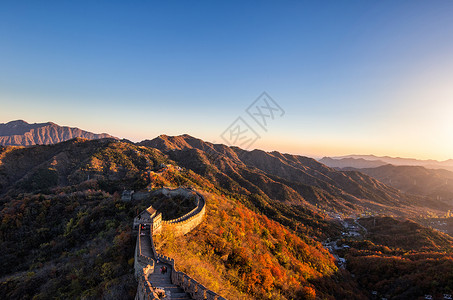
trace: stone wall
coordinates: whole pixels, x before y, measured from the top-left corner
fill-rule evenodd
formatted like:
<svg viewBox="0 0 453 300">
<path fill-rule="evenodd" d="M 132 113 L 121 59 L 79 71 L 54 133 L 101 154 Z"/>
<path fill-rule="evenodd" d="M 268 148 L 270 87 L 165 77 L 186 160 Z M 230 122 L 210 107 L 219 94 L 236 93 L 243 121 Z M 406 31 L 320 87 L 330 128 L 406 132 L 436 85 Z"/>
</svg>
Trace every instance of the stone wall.
<svg viewBox="0 0 453 300">
<path fill-rule="evenodd" d="M 187 188 L 177 187 L 179 188 L 172 188 L 164 187 L 162 188 L 152 192 L 152 194 L 162 194 L 168 197 L 177 197 L 175 196 L 189 197 L 193 195 L 194 194 L 194 190 Z"/>
<path fill-rule="evenodd" d="M 206 203 L 204 197 L 200 194 L 196 192 L 195 195 L 196 206 L 193 210 L 181 217 L 176 219 L 166 221 L 162 221 L 163 229 L 173 232 L 175 236 L 185 235 L 192 230 L 201 223 L 205 214 L 206 207 Z"/>
<path fill-rule="evenodd" d="M 137 240 L 135 250 L 134 263 L 135 275 L 137 279 L 142 272 L 143 266 L 151 268 L 151 271 L 154 271 L 155 261 L 150 257 L 142 253 L 142 236 L 141 234 L 142 232 L 141 228 L 139 228 Z M 153 245 L 152 246 L 154 251 L 155 251 Z"/>
<path fill-rule="evenodd" d="M 195 208 L 181 217 L 172 220 L 164 221 L 162 219 L 162 215 L 151 207 L 144 211 L 134 218 L 133 230 L 137 230 L 141 223 L 153 226 L 154 233 L 158 233 L 162 231 L 161 225 L 170 225 L 165 227 L 173 231 L 178 235 L 183 235 L 189 232 L 202 221 L 202 217 L 204 216 L 204 212 L 205 202 L 203 197 L 192 189 L 179 188 L 173 189 L 165 187 L 146 194 L 147 197 L 152 196 L 163 195 L 167 197 L 176 197 L 178 196 L 188 198 L 194 197 L 195 204 Z M 155 212 L 148 213 L 153 210 Z M 140 192 L 135 194 L 142 193 Z"/>
<path fill-rule="evenodd" d="M 161 213 L 157 213 L 152 219 L 152 226 L 154 235 L 156 233 L 161 232 L 163 220 L 162 219 L 162 215 Z"/>
<path fill-rule="evenodd" d="M 189 212 L 182 216 L 178 218 L 171 220 L 163 221 L 160 213 L 159 213 L 152 217 L 153 229 L 153 234 L 162 233 L 162 231 L 169 231 L 173 232 L 175 236 L 185 235 L 201 223 L 205 214 L 205 210 L 206 204 L 205 200 L 203 196 L 197 192 L 191 189 L 187 189 L 179 188 L 175 189 L 163 188 L 153 192 L 153 194 L 162 194 L 171 197 L 181 196 L 184 197 L 194 197 L 196 207 Z"/>
<path fill-rule="evenodd" d="M 154 299 L 159 299 L 156 294 L 155 294 L 150 282 L 148 280 L 148 274 L 154 273 L 155 262 L 152 258 L 146 255 L 142 251 L 142 231 L 141 227 L 139 227 L 136 245 L 135 252 L 134 260 L 134 264 L 135 276 L 138 282 L 138 285 L 135 300 Z"/>
<path fill-rule="evenodd" d="M 216 293 L 208 289 L 189 276 L 183 272 L 177 270 L 176 265 L 174 259 L 157 253 L 157 258 L 161 261 L 168 264 L 172 266 L 171 279 L 172 283 L 180 287 L 187 293 L 191 296 L 192 299 L 199 300 L 227 300 Z"/>
<path fill-rule="evenodd" d="M 144 300 L 159 299 L 159 298 L 154 292 L 154 290 L 148 280 L 148 274 L 149 274 L 153 273 L 147 267 L 142 269 L 142 272 L 137 279 L 138 283 L 137 291 L 136 293 L 135 300 Z"/>
<path fill-rule="evenodd" d="M 206 204 L 204 197 L 200 194 L 190 189 L 184 189 L 180 188 L 173 190 L 164 188 L 157 191 L 165 195 L 176 196 L 176 195 L 189 197 L 195 195 L 196 208 L 182 217 L 167 221 L 156 220 L 153 224 L 157 226 L 152 226 L 149 232 L 150 238 L 152 255 L 157 259 L 172 266 L 172 270 L 171 277 L 172 283 L 180 287 L 194 299 L 199 300 L 227 300 L 202 285 L 183 272 L 177 270 L 174 259 L 160 254 L 156 252 L 153 239 L 153 234 L 169 230 L 174 232 L 176 236 L 185 234 L 189 232 L 194 228 L 201 223 L 205 214 Z M 136 300 L 149 299 L 159 299 L 153 292 L 152 286 L 148 279 L 147 274 L 154 272 L 155 261 L 150 257 L 145 256 L 141 251 L 141 228 L 139 228 L 135 254 L 135 259 L 136 275 L 138 282 Z M 154 217 L 162 216 L 160 214 L 155 214 Z M 141 267 L 146 264 L 145 268 Z"/>
</svg>

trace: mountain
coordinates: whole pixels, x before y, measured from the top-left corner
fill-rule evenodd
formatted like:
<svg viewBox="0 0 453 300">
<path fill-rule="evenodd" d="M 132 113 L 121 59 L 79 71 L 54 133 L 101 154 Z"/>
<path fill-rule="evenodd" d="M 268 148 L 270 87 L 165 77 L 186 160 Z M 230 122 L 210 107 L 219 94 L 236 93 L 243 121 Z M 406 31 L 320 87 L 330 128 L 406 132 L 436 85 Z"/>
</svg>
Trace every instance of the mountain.
<svg viewBox="0 0 453 300">
<path fill-rule="evenodd" d="M 32 147 L 0 146 L 0 299 L 19 299 L 79 298 L 88 299 L 134 299 L 137 287 L 134 277 L 134 254 L 136 235 L 130 228 L 135 215 L 157 201 L 148 191 L 155 188 L 185 186 L 198 190 L 206 199 L 206 217 L 200 225 L 185 236 L 178 238 L 170 234 L 156 239 L 159 252 L 174 257 L 179 268 L 203 285 L 229 299 L 370 299 L 374 289 L 383 297 L 388 293 L 396 296 L 411 292 L 407 299 L 417 299 L 425 293 L 447 293 L 453 286 L 449 276 L 437 276 L 451 269 L 452 240 L 445 235 L 408 222 L 380 219 L 379 214 L 417 216 L 448 209 L 444 203 L 419 196 L 409 196 L 365 174 L 355 171 L 338 171 L 307 157 L 258 150 L 248 151 L 235 147 L 209 143 L 187 135 L 172 137 L 163 135 L 139 144 L 111 139 L 90 140 L 78 138 L 52 145 L 39 145 Z M 369 222 L 360 218 L 342 219 L 345 214 L 355 214 L 367 212 L 375 216 Z M 121 194 L 125 190 L 136 190 L 131 201 L 122 201 Z M 171 199 L 164 207 L 170 211 L 176 202 Z M 402 283 L 394 269 L 407 277 Z M 325 241 L 335 242 L 331 248 L 323 247 Z M 422 283 L 422 289 L 411 291 L 411 287 Z M 429 265 L 428 274 L 419 272 Z M 371 265 L 373 274 L 366 272 Z"/>
<path fill-rule="evenodd" d="M 394 187 L 404 192 L 408 193 L 428 196 L 451 203 L 453 203 L 453 172 L 442 169 L 429 169 L 419 166 L 402 166 L 386 165 L 375 168 L 367 168 L 359 169 L 345 168 L 345 170 L 356 170 L 368 175 L 386 184 Z"/>
<path fill-rule="evenodd" d="M 360 169 L 363 168 L 370 168 L 382 166 L 387 164 L 387 163 L 381 160 L 369 160 L 362 158 L 354 158 L 350 157 L 344 158 L 336 158 L 324 157 L 318 161 L 332 168 L 346 168 L 348 167 Z"/>
<path fill-rule="evenodd" d="M 453 159 L 443 161 L 431 160 L 421 160 L 409 158 L 397 158 L 386 156 L 362 155 L 349 155 L 345 156 L 332 157 L 330 158 L 326 157 L 320 160 L 322 162 L 331 167 L 336 167 L 343 168 L 347 167 L 360 168 L 367 168 L 378 167 L 380 163 L 381 165 L 390 164 L 398 166 L 422 166 L 429 169 L 445 169 L 453 171 Z"/>
<path fill-rule="evenodd" d="M 51 122 L 45 123 L 38 123 L 30 124 L 22 120 L 18 120 L 5 123 L 0 123 L 0 145 L 7 145 L 22 146 L 54 144 L 72 139 L 77 137 L 89 139 L 90 140 L 104 138 L 114 138 L 106 133 L 96 134 L 82 130 L 78 128 L 73 128 L 64 126 L 60 126 Z"/>
<path fill-rule="evenodd" d="M 438 231 L 420 225 L 410 220 L 399 220 L 389 217 L 375 217 L 360 219 L 358 221 L 365 231 L 363 240 L 351 239 L 343 241 L 350 247 L 343 253 L 347 262 L 347 269 L 356 276 L 360 285 L 371 291 L 375 291 L 374 295 L 368 299 L 430 299 L 425 295 L 431 295 L 431 299 L 445 299 L 442 294 L 451 294 L 453 261 L 453 238 Z"/>
<path fill-rule="evenodd" d="M 274 201 L 295 206 L 314 207 L 333 212 L 337 211 L 342 212 L 386 211 L 392 214 L 400 215 L 410 213 L 417 213 L 422 206 L 424 211 L 428 209 L 443 209 L 440 203 L 416 196 L 409 197 L 371 177 L 356 171 L 339 171 L 331 168 L 311 158 L 275 152 L 266 152 L 259 150 L 248 151 L 235 147 L 230 147 L 220 144 L 212 144 L 187 135 L 173 137 L 162 135 L 154 139 L 143 141 L 140 145 L 159 149 L 179 164 L 215 182 L 225 189 L 232 191 L 265 197 L 267 202 Z"/>
<path fill-rule="evenodd" d="M 188 169 L 182 168 L 158 149 L 110 139 L 88 140 L 79 138 L 53 145 L 29 147 L 0 147 L 0 252 L 0 299 L 39 299 L 60 298 L 107 299 L 134 299 L 137 284 L 134 279 L 134 259 L 135 235 L 131 230 L 132 220 L 137 213 L 146 208 L 155 200 L 146 193 L 147 188 L 189 186 L 202 192 L 207 200 L 206 219 L 190 236 L 173 241 L 174 246 L 178 245 L 178 265 L 206 286 L 232 299 L 299 299 L 315 295 L 328 299 L 366 299 L 364 292 L 359 289 L 350 275 L 336 266 L 333 256 L 324 248 L 319 240 L 339 233 L 338 225 L 326 220 L 323 215 L 303 207 L 295 207 L 291 210 L 283 204 L 266 203 L 265 196 L 250 197 L 245 189 L 240 193 L 224 190 L 216 183 Z M 125 189 L 133 189 L 137 198 L 127 202 L 121 201 L 121 192 Z M 263 213 L 253 204 L 252 199 L 263 201 Z M 170 236 L 163 253 L 172 253 Z M 287 227 L 270 218 L 284 221 Z"/>
</svg>

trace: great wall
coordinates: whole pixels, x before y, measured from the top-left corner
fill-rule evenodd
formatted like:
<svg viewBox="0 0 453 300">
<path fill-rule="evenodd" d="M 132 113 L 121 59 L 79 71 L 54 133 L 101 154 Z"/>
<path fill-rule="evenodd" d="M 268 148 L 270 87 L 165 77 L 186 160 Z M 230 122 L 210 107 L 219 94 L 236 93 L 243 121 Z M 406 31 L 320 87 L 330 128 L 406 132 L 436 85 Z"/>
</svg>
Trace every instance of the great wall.
<svg viewBox="0 0 453 300">
<path fill-rule="evenodd" d="M 177 270 L 174 259 L 165 256 L 156 252 L 153 239 L 153 235 L 157 233 L 164 233 L 170 231 L 176 236 L 185 235 L 201 223 L 205 214 L 206 206 L 205 198 L 199 193 L 189 188 L 179 188 L 173 189 L 167 188 L 163 188 L 153 192 L 153 195 L 164 195 L 168 197 L 180 196 L 193 198 L 195 202 L 195 208 L 181 217 L 171 220 L 162 220 L 162 214 L 155 210 L 152 206 L 139 214 L 134 220 L 133 227 L 137 232 L 137 238 L 134 261 L 135 274 L 138 284 L 135 300 L 162 299 L 174 299 L 183 300 L 187 299 L 206 300 L 227 300 L 205 287 L 183 272 Z M 167 272 L 162 272 L 162 267 L 166 268 Z"/>
</svg>

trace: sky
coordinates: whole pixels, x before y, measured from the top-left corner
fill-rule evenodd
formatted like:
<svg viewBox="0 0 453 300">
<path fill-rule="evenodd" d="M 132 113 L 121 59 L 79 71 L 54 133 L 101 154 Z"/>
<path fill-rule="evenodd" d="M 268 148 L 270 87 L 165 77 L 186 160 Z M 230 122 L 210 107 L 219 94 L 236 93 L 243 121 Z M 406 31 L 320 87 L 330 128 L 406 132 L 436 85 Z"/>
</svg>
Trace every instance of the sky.
<svg viewBox="0 0 453 300">
<path fill-rule="evenodd" d="M 98 133 L 103 132 L 135 141 L 153 138 L 161 134 L 173 135 L 188 134 L 208 141 L 317 157 L 353 154 L 369 154 L 444 160 L 453 158 L 453 1 L 351 1 L 127 1 L 0 1 L 0 123 L 21 119 L 30 123 L 53 122 Z"/>
</svg>

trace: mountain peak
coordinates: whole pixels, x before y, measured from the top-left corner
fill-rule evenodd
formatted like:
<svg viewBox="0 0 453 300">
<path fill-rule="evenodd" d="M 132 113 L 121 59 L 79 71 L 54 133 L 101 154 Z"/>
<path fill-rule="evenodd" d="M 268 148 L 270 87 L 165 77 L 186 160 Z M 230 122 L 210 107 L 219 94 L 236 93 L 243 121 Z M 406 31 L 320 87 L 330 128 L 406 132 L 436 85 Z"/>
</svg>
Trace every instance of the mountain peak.
<svg viewBox="0 0 453 300">
<path fill-rule="evenodd" d="M 18 126 L 23 125 L 28 125 L 30 124 L 23 120 L 13 120 L 15 121 L 11 121 L 5 124 L 4 125 L 16 126 L 20 125 Z M 0 124 L 1 125 L 2 125 L 4 124 Z"/>
<path fill-rule="evenodd" d="M 78 128 L 64 127 L 58 125 L 52 122 L 42 123 L 36 123 L 30 124 L 23 120 L 16 120 L 6 123 L 0 123 L 0 145 L 6 146 L 10 145 L 21 146 L 26 146 L 40 144 L 53 144 L 73 139 L 78 137 L 88 139 L 113 138 L 113 137 L 105 133 L 97 134 L 85 131 Z"/>
</svg>

